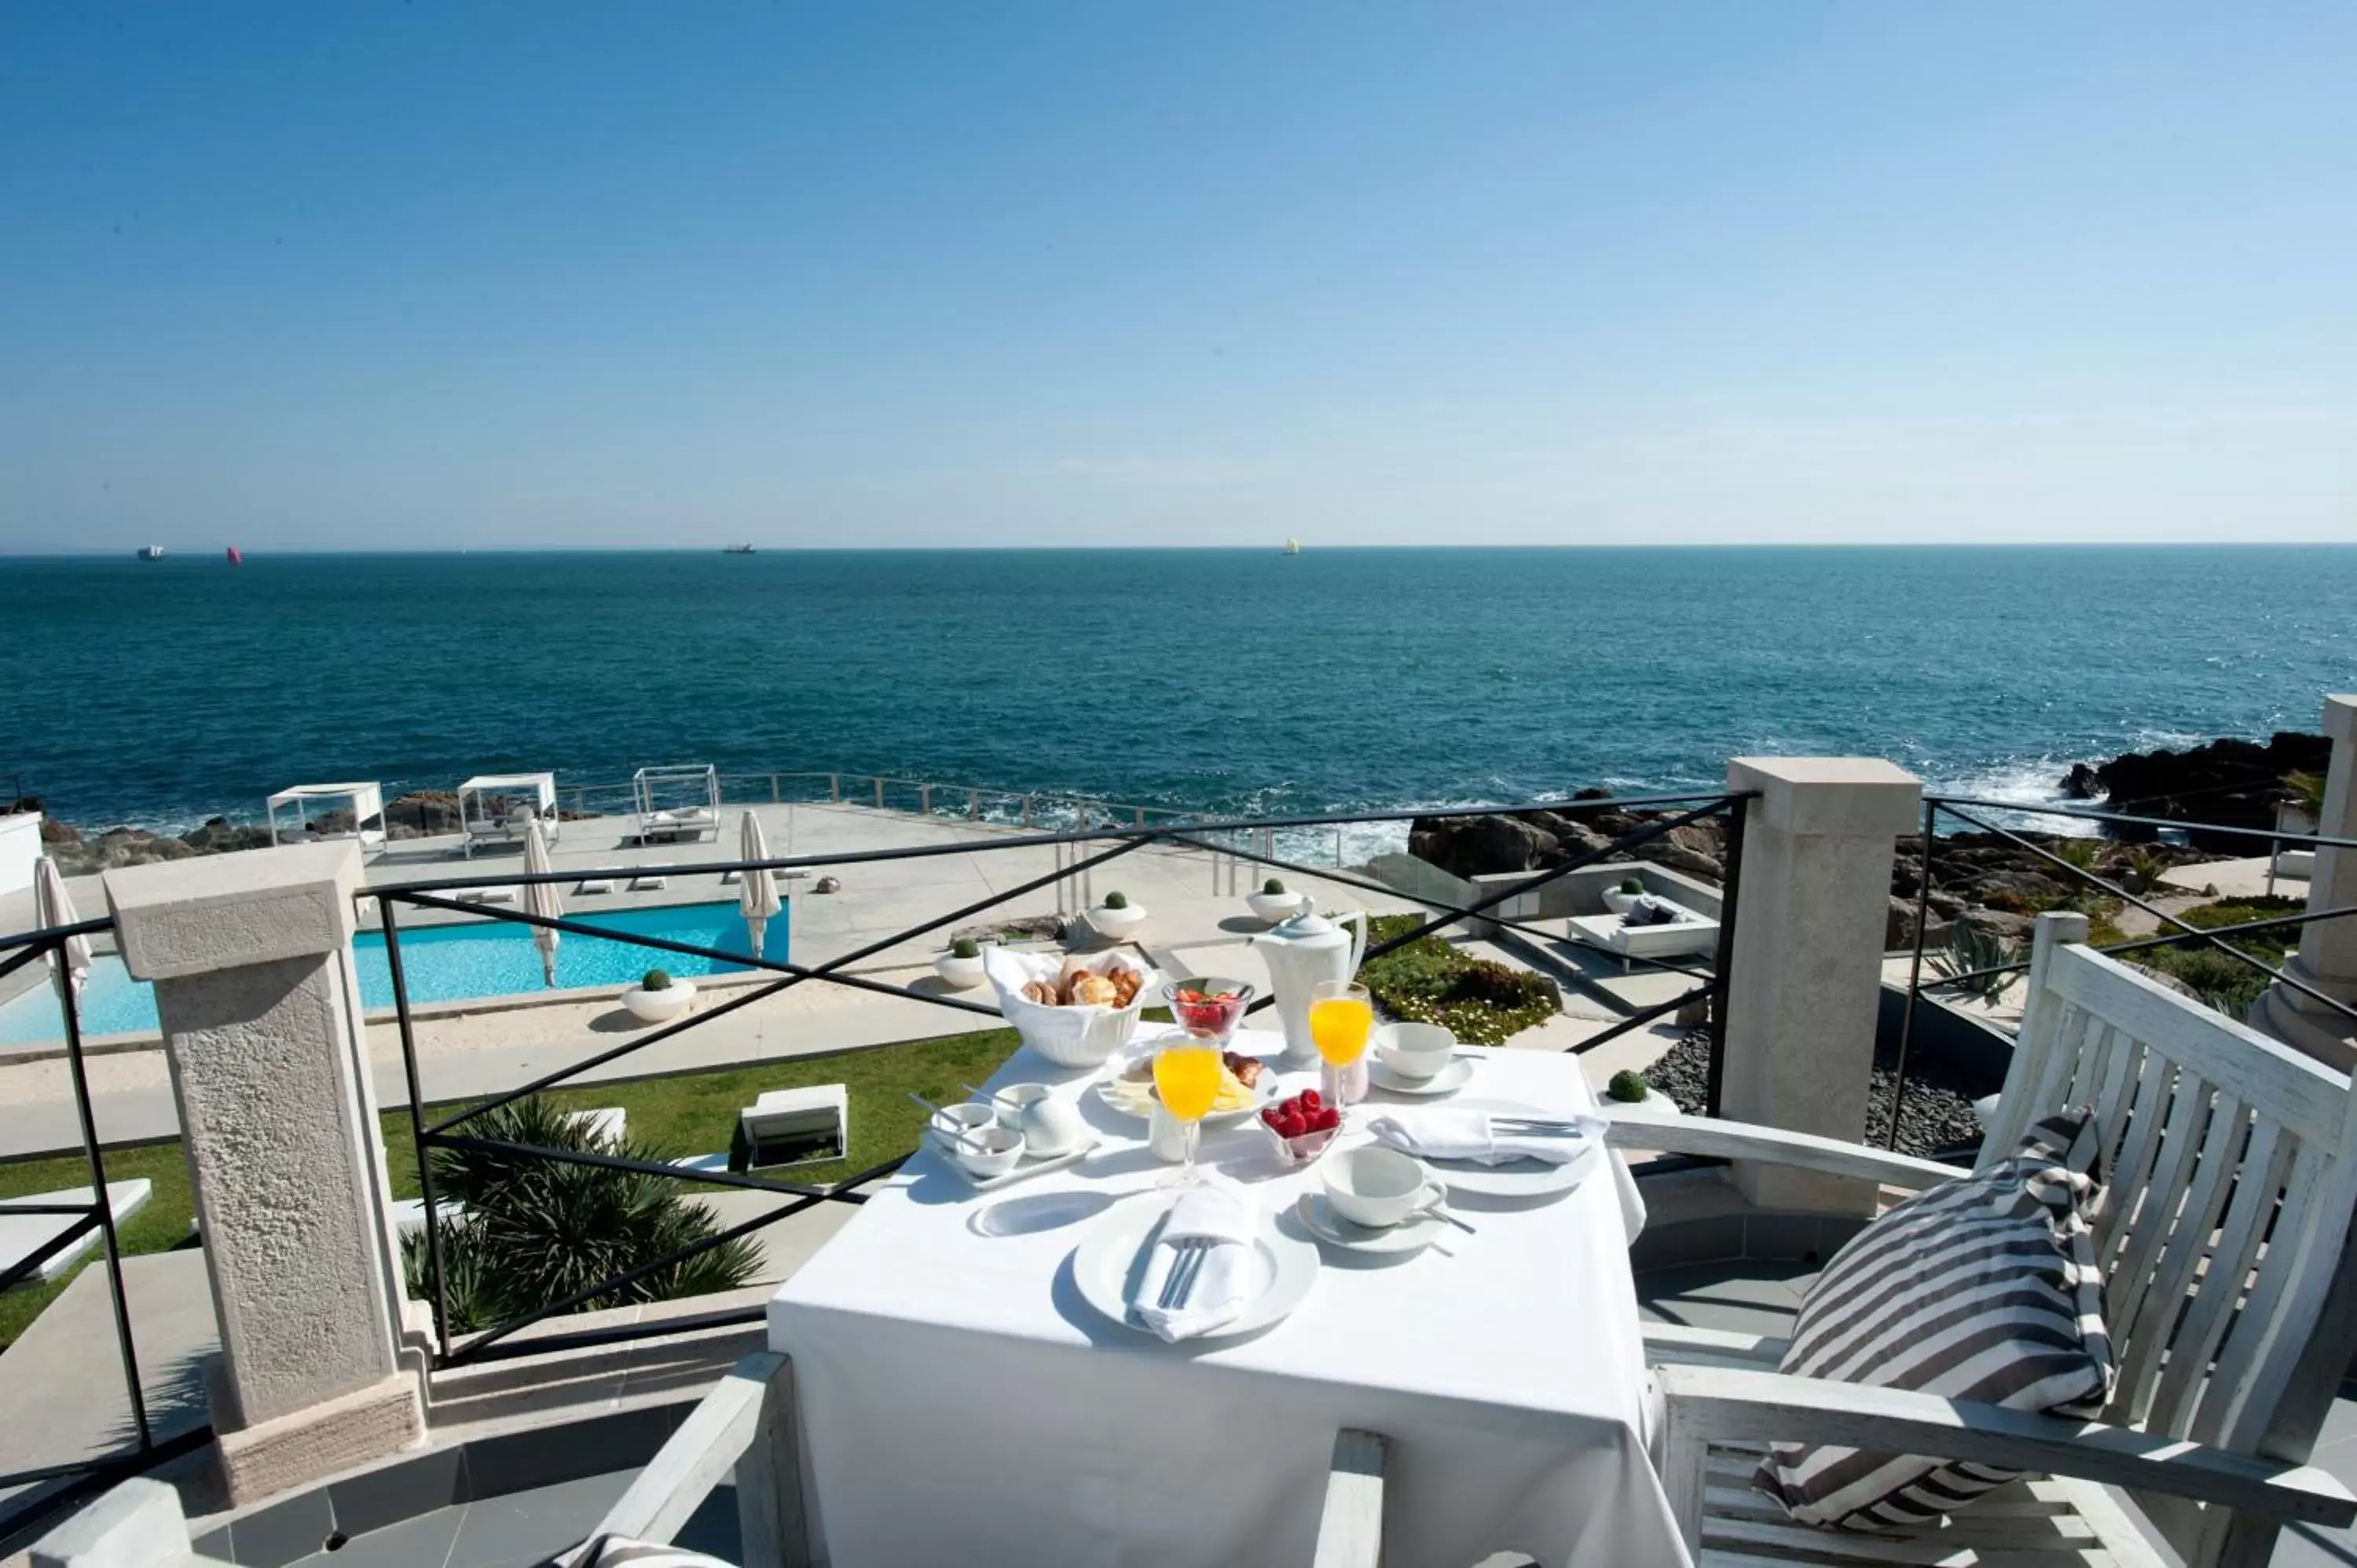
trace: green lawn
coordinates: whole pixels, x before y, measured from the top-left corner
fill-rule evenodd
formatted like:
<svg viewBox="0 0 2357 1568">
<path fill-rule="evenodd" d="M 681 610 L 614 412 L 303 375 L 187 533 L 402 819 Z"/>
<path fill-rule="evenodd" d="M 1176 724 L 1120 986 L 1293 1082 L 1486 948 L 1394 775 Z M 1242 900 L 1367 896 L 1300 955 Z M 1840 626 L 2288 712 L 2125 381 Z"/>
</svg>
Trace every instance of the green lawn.
<svg viewBox="0 0 2357 1568">
<path fill-rule="evenodd" d="M 550 1097 L 568 1108 L 623 1107 L 632 1141 L 652 1143 L 673 1156 L 726 1151 L 738 1111 L 767 1090 L 842 1081 L 850 1099 L 850 1147 L 845 1160 L 773 1173 L 796 1184 L 837 1180 L 913 1149 L 927 1114 L 906 1097 L 910 1089 L 939 1103 L 965 1098 L 962 1082 L 981 1083 L 1005 1061 L 1019 1042 L 1014 1030 L 1003 1028 L 824 1056 L 788 1059 L 723 1071 L 607 1083 L 550 1091 Z M 177 1142 L 108 1152 L 105 1170 L 110 1182 L 145 1176 L 155 1184 L 150 1204 L 122 1230 L 126 1253 L 155 1252 L 190 1243 L 192 1208 L 186 1162 Z M 0 1197 L 87 1185 L 87 1164 L 73 1156 L 0 1165 Z M 383 1116 L 389 1173 L 395 1197 L 417 1196 L 415 1153 L 406 1107 Z M 21 1288 L 0 1294 L 0 1347 L 11 1343 L 68 1282 Z M 433 1107 L 437 1118 L 458 1106 Z"/>
</svg>

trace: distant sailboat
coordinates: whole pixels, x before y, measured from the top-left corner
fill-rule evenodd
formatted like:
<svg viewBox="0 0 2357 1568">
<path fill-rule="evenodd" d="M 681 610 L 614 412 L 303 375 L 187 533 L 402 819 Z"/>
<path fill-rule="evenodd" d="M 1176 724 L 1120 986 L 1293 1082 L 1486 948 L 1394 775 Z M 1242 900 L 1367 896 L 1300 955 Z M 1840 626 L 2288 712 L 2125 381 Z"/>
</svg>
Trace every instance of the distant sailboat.
<svg viewBox="0 0 2357 1568">
<path fill-rule="evenodd" d="M 165 547 L 154 543 L 138 548 L 136 553 L 139 560 L 147 562 L 159 561 L 165 558 L 167 553 Z"/>
<path fill-rule="evenodd" d="M 232 544 L 227 548 L 226 555 L 227 563 L 232 566 L 242 565 L 244 559 L 241 550 Z"/>
<path fill-rule="evenodd" d="M 1301 552 L 1301 546 L 1297 538 L 1288 537 L 1285 544 L 1283 553 L 1289 555 L 1298 555 Z"/>
</svg>

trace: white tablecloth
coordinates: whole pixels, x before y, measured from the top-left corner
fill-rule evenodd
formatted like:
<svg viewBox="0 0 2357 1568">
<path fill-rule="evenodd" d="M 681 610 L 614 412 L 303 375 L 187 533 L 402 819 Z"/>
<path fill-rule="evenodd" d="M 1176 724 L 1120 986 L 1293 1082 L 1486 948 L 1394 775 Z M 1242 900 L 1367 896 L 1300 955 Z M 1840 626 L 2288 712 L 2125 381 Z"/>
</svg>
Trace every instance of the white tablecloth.
<svg viewBox="0 0 2357 1568">
<path fill-rule="evenodd" d="M 913 1563 L 1287 1565 L 1310 1563 L 1334 1434 L 1348 1425 L 1387 1437 L 1386 1563 L 1461 1568 L 1507 1548 L 1576 1568 L 1680 1568 L 1688 1563 L 1646 1450 L 1652 1423 L 1620 1203 L 1607 1163 L 1570 1195 L 1531 1208 L 1458 1203 L 1476 1228 L 1405 1259 L 1347 1258 L 1328 1247 L 1319 1280 L 1290 1318 L 1242 1341 L 1167 1346 L 1098 1316 L 1073 1286 L 1069 1256 L 1111 1199 L 1150 1188 L 1167 1169 L 1143 1148 L 1144 1127 L 1081 1095 L 1092 1074 L 1062 1072 L 1023 1050 L 993 1082 L 1046 1081 L 1076 1099 L 1108 1143 L 1078 1166 L 979 1195 L 922 1152 L 780 1290 L 770 1306 L 770 1344 L 792 1358 L 819 1524 L 834 1568 L 901 1568 Z M 1568 1112 L 1593 1103 L 1575 1059 L 1547 1052 L 1485 1052 L 1466 1091 Z M 1317 1185 L 1317 1173 L 1279 1171 L 1254 1128 L 1205 1131 L 1202 1155 L 1277 1211 Z M 1240 1048 L 1275 1052 L 1276 1037 L 1244 1036 Z"/>
</svg>

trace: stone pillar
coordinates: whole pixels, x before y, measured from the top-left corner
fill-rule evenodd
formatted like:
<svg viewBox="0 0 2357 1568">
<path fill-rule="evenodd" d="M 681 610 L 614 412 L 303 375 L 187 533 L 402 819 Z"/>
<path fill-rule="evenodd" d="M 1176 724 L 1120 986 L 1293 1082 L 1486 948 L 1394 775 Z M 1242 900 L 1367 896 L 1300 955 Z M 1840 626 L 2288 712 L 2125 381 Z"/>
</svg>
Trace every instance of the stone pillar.
<svg viewBox="0 0 2357 1568">
<path fill-rule="evenodd" d="M 396 1358 L 401 1294 L 382 1182 L 382 1155 L 350 946 L 361 854 L 348 842 L 276 848 L 109 871 L 104 880 L 127 970 L 154 984 L 223 1348 L 210 1390 L 224 1480 L 235 1503 L 259 1498 L 416 1443 L 425 1435 L 419 1379 Z"/>
<path fill-rule="evenodd" d="M 2253 1022 L 2338 1071 L 2350 1072 L 2357 1062 L 2357 1025 L 2298 992 L 2272 983 L 2253 1012 Z M 2317 832 L 2324 837 L 2357 838 L 2357 695 L 2341 694 L 2326 698 L 2321 727 L 2332 742 L 2325 796 Z M 2357 916 L 2299 927 L 2298 952 L 2284 967 L 2288 974 L 2344 1003 L 2357 1003 Z M 2310 913 L 2357 905 L 2357 848 L 2318 847 L 2307 902 Z"/>
<path fill-rule="evenodd" d="M 1728 767 L 1729 789 L 1760 792 L 1748 805 L 1729 983 L 1721 1111 L 1727 1118 L 1856 1142 L 1862 1136 L 1867 1107 L 1895 843 L 1921 828 L 1921 781 L 1879 758 L 1735 758 Z M 1867 1183 L 1740 1161 L 1733 1171 L 1737 1187 L 1758 1208 L 1841 1213 L 1869 1213 L 1874 1195 Z"/>
</svg>

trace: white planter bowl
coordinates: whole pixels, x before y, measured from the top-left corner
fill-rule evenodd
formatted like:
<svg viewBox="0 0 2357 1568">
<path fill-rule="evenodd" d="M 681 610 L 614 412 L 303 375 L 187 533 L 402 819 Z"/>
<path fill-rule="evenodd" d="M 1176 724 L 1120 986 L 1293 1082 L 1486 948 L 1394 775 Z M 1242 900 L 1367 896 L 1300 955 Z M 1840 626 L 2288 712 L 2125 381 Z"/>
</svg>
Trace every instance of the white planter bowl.
<svg viewBox="0 0 2357 1568">
<path fill-rule="evenodd" d="M 974 988 L 984 983 L 986 976 L 981 957 L 963 958 L 947 951 L 936 956 L 934 964 L 937 973 L 944 983 L 955 989 L 963 990 Z"/>
<path fill-rule="evenodd" d="M 1642 894 L 1632 894 L 1621 891 L 1617 886 L 1605 890 L 1602 896 L 1606 908 L 1614 915 L 1625 915 Z"/>
<path fill-rule="evenodd" d="M 660 991 L 649 991 L 641 987 L 633 987 L 621 993 L 620 999 L 625 1008 L 641 1022 L 654 1024 L 669 1022 L 684 1014 L 694 1003 L 695 989 L 692 982 L 674 978 L 670 987 Z"/>
<path fill-rule="evenodd" d="M 1147 912 L 1142 906 L 1133 905 L 1117 909 L 1100 905 L 1090 908 L 1087 918 L 1092 929 L 1100 935 L 1109 940 L 1119 940 L 1132 936 L 1146 921 Z"/>
<path fill-rule="evenodd" d="M 1256 892 L 1247 895 L 1246 901 L 1254 917 L 1266 923 L 1274 924 L 1289 918 L 1300 910 L 1307 899 L 1307 895 L 1297 890 L 1276 895 Z"/>
<path fill-rule="evenodd" d="M 1674 1101 L 1663 1093 L 1649 1088 L 1646 1097 L 1641 1101 L 1631 1102 L 1614 1100 L 1608 1094 L 1599 1096 L 1599 1107 L 1609 1115 L 1652 1120 L 1673 1118 L 1684 1114 Z"/>
</svg>

